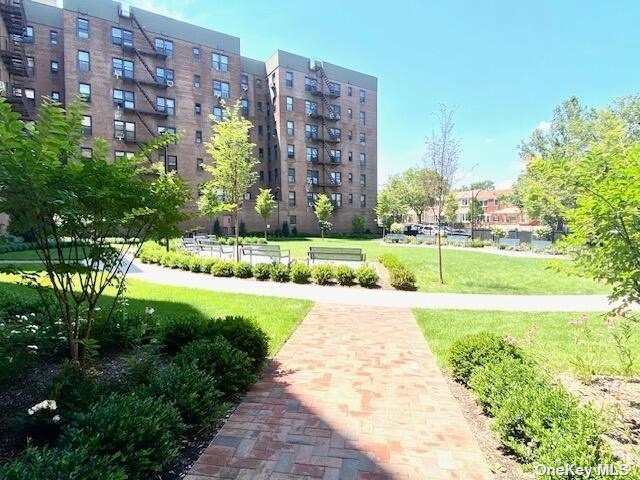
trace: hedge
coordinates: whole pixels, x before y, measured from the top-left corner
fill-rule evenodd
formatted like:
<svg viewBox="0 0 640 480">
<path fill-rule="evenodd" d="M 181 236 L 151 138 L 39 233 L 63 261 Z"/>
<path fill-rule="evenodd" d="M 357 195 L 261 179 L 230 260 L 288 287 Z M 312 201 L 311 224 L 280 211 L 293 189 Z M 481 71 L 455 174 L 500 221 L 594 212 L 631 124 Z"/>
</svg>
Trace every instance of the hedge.
<svg viewBox="0 0 640 480">
<path fill-rule="evenodd" d="M 393 254 L 384 254 L 379 257 L 379 261 L 387 268 L 390 276 L 390 283 L 395 289 L 402 290 L 416 290 L 416 275 Z"/>
</svg>

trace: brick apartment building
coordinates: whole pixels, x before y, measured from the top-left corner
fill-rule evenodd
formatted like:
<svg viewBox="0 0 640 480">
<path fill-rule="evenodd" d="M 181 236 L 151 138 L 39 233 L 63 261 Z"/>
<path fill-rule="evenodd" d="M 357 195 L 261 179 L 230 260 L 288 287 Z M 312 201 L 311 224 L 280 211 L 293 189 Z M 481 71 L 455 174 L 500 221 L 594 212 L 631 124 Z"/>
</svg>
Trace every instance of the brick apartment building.
<svg viewBox="0 0 640 480">
<path fill-rule="evenodd" d="M 369 229 L 375 229 L 377 162 L 377 78 L 356 71 L 279 50 L 264 62 L 241 56 L 240 39 L 109 0 L 64 0 L 64 9 L 32 0 L 0 0 L 3 20 L 0 30 L 2 61 L 0 72 L 4 95 L 27 120 L 32 118 L 43 96 L 49 96 L 65 105 L 79 96 L 86 100 L 89 108 L 83 124 L 88 138 L 81 154 L 91 156 L 90 136 L 108 139 L 115 157 L 133 153 L 138 145 L 165 131 L 180 134 L 180 140 L 158 156 L 168 170 L 174 170 L 191 184 L 195 206 L 200 184 L 210 179 L 203 166 L 212 161 L 204 148 L 212 130 L 209 115 L 222 117 L 221 100 L 231 104 L 240 101 L 244 113 L 254 126 L 250 134 L 259 164 L 259 181 L 247 194 L 242 215 L 247 231 L 263 229 L 263 220 L 254 213 L 254 203 L 259 188 L 272 188 L 279 205 L 269 222 L 272 232 L 286 223 L 300 232 L 315 233 L 319 231 L 311 205 L 319 193 L 326 193 L 335 205 L 332 221 L 335 231 L 350 232 L 354 215 L 364 215 Z M 184 227 L 210 230 L 213 219 L 197 217 Z M 219 219 L 223 228 L 230 232 L 231 220 L 223 216 Z"/>
</svg>

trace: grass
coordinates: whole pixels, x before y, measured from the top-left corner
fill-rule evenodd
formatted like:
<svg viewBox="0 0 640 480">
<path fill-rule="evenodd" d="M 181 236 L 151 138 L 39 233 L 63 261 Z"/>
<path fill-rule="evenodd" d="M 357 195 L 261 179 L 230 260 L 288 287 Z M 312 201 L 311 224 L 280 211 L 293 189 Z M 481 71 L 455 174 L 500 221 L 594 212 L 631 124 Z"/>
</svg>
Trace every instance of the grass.
<svg viewBox="0 0 640 480">
<path fill-rule="evenodd" d="M 271 242 L 291 250 L 292 258 L 305 259 L 310 246 L 354 247 L 363 249 L 369 261 L 377 261 L 380 254 L 393 253 L 416 274 L 418 290 L 428 292 L 445 292 L 499 294 L 596 294 L 609 293 L 610 289 L 605 285 L 586 279 L 555 271 L 549 268 L 549 260 L 534 258 L 520 258 L 497 255 L 474 250 L 463 250 L 443 249 L 443 259 L 445 284 L 441 285 L 438 280 L 438 268 L 437 249 L 432 247 L 391 245 L 383 243 L 379 240 L 326 239 L 315 238 L 296 238 Z M 564 263 L 568 261 L 555 260 Z"/>
<path fill-rule="evenodd" d="M 40 259 L 36 251 L 37 250 L 24 250 L 20 251 L 8 252 L 0 254 L 0 260 L 31 260 L 40 261 Z M 63 247 L 62 251 L 65 258 L 75 258 L 78 256 L 73 252 L 71 247 Z M 57 252 L 53 252 L 53 258 L 57 258 Z"/>
<path fill-rule="evenodd" d="M 619 369 L 617 350 L 614 346 L 603 315 L 594 313 L 586 315 L 588 319 L 585 325 L 579 326 L 570 325 L 569 322 L 580 317 L 582 313 L 532 313 L 485 311 L 441 310 L 418 310 L 414 313 L 426 339 L 441 366 L 446 368 L 448 364 L 447 357 L 450 346 L 462 336 L 486 331 L 503 336 L 508 335 L 515 337 L 529 355 L 556 372 L 576 371 L 575 361 L 578 355 L 591 358 L 596 372 L 604 374 L 618 373 Z M 631 341 L 634 352 L 640 351 L 640 336 L 637 330 Z M 640 366 L 637 361 L 634 367 L 636 374 L 640 373 Z M 591 330 L 592 337 L 585 335 L 585 326 Z M 581 337 L 580 343 L 576 343 L 576 335 Z"/>
<path fill-rule="evenodd" d="M 239 315 L 253 318 L 269 337 L 270 354 L 275 354 L 289 337 L 313 305 L 311 301 L 215 292 L 195 289 L 162 285 L 134 280 L 128 280 L 127 285 L 126 296 L 129 303 L 129 313 L 142 312 L 149 306 L 155 310 L 155 315 L 162 319 L 178 316 L 196 316 L 209 317 L 231 315 Z M 16 276 L 0 275 L 0 293 L 11 291 L 26 295 L 36 295 L 35 291 L 25 286 L 15 284 Z M 111 289 L 101 305 L 104 312 L 111 306 L 112 298 L 108 294 L 114 294 Z"/>
</svg>

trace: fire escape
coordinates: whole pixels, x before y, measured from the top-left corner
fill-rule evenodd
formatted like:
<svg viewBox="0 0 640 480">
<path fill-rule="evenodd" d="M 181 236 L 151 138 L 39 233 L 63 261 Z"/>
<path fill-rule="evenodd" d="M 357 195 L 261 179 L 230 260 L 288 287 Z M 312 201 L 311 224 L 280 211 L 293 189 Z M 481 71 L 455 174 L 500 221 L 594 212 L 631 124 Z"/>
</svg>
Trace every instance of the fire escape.
<svg viewBox="0 0 640 480">
<path fill-rule="evenodd" d="M 10 79 L 9 84 L 0 84 L 0 95 L 6 96 L 7 102 L 11 104 L 14 110 L 20 113 L 25 121 L 33 118 L 35 107 L 35 99 L 27 99 L 25 93 L 25 88 L 29 86 L 29 67 L 24 45 L 24 36 L 27 26 L 26 17 L 22 0 L 0 0 L 0 12 L 8 33 L 7 37 L 0 37 L 0 55 L 8 71 Z"/>
<path fill-rule="evenodd" d="M 121 116 L 120 107 L 124 113 L 134 113 L 140 122 L 153 138 L 159 133 L 149 123 L 148 118 L 157 118 L 167 119 L 169 114 L 166 108 L 160 109 L 152 97 L 153 93 L 150 93 L 146 90 L 165 90 L 169 87 L 173 87 L 173 82 L 158 77 L 145 58 L 151 58 L 161 61 L 164 67 L 167 56 L 167 52 L 157 47 L 133 13 L 127 6 L 123 5 L 119 11 L 120 17 L 130 20 L 132 30 L 138 29 L 145 40 L 145 48 L 137 48 L 134 42 L 122 42 L 122 49 L 124 53 L 137 59 L 143 66 L 150 78 L 136 78 L 135 73 L 128 74 L 123 70 L 122 72 L 114 71 L 114 75 L 124 83 L 134 84 L 145 99 L 150 108 L 140 108 L 136 101 L 133 108 L 127 107 L 125 103 L 119 105 L 116 114 L 116 119 Z M 139 145 L 137 138 L 128 138 L 124 136 L 121 140 Z M 165 157 L 167 152 L 165 148 Z"/>
<path fill-rule="evenodd" d="M 341 173 L 327 170 L 340 164 L 342 160 L 332 153 L 341 141 L 340 136 L 331 125 L 340 120 L 340 115 L 330 103 L 330 99 L 334 99 L 340 97 L 340 88 L 329 80 L 324 70 L 322 62 L 316 61 L 311 64 L 312 70 L 316 71 L 316 78 L 320 81 L 309 92 L 320 100 L 321 107 L 308 112 L 308 116 L 320 121 L 320 132 L 310 135 L 309 138 L 321 145 L 323 161 L 312 162 L 322 166 L 322 172 L 321 179 L 307 182 L 310 188 L 317 187 L 326 192 L 328 188 L 333 188 L 341 186 Z"/>
</svg>

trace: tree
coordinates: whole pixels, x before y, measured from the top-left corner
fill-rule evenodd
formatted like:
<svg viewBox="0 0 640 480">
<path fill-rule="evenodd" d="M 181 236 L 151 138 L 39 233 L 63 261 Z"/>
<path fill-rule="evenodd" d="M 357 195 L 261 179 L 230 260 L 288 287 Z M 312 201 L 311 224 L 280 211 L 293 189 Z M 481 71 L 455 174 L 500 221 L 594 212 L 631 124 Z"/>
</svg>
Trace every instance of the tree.
<svg viewBox="0 0 640 480">
<path fill-rule="evenodd" d="M 495 190 L 495 185 L 494 181 L 490 180 L 482 180 L 484 181 L 479 181 L 471 183 L 469 186 L 468 190 Z"/>
<path fill-rule="evenodd" d="M 354 234 L 362 234 L 365 232 L 366 224 L 366 220 L 364 216 L 360 215 L 354 215 L 352 218 L 352 229 Z"/>
<path fill-rule="evenodd" d="M 438 179 L 436 174 L 431 170 L 423 168 L 410 168 L 397 177 L 391 188 L 397 188 L 400 202 L 407 207 L 415 212 L 419 223 L 422 221 L 423 213 L 435 204 L 435 184 Z"/>
<path fill-rule="evenodd" d="M 257 180 L 256 166 L 260 163 L 252 156 L 255 145 L 249 141 L 249 131 L 252 127 L 251 123 L 240 114 L 240 101 L 231 108 L 223 103 L 223 112 L 222 119 L 216 119 L 212 114 L 209 118 L 213 121 L 211 142 L 206 144 L 207 151 L 213 160 L 213 166 L 205 165 L 205 169 L 212 175 L 212 179 L 203 185 L 199 202 L 199 208 L 203 214 L 213 216 L 223 213 L 231 214 L 234 225 L 235 246 L 234 255 L 237 260 L 239 256 L 238 248 L 239 226 L 239 215 L 246 193 Z"/>
<path fill-rule="evenodd" d="M 444 105 L 440 107 L 439 118 L 439 126 L 426 141 L 426 151 L 424 159 L 426 168 L 430 169 L 438 176 L 439 180 L 434 186 L 435 202 L 433 207 L 434 215 L 438 224 L 438 231 L 441 231 L 445 202 L 450 190 L 458 164 L 458 160 L 460 153 L 460 142 L 454 135 L 453 111 L 448 110 Z M 438 254 L 439 276 L 440 284 L 444 283 L 442 259 L 442 248 L 441 235 L 438 235 Z"/>
<path fill-rule="evenodd" d="M 270 189 L 260 189 L 260 192 L 256 200 L 255 211 L 263 218 L 265 226 L 264 233 L 265 239 L 267 239 L 267 223 L 268 219 L 271 215 L 276 205 L 276 201 Z"/>
<path fill-rule="evenodd" d="M 458 200 L 455 195 L 451 192 L 449 192 L 446 197 L 445 201 L 444 210 L 444 216 L 447 223 L 451 224 L 455 223 L 457 219 L 458 205 Z"/>
<path fill-rule="evenodd" d="M 188 186 L 174 173 L 165 173 L 162 167 L 149 161 L 154 153 L 175 141 L 175 136 L 163 135 L 146 145 L 133 157 L 120 157 L 112 161 L 106 140 L 98 139 L 92 143 L 92 158 L 82 157 L 80 145 L 86 140 L 82 133 L 82 119 L 86 108 L 80 103 L 71 104 L 66 111 L 52 100 L 45 100 L 40 108 L 38 118 L 33 124 L 26 126 L 4 100 L 0 98 L 0 210 L 10 215 L 14 231 L 27 232 L 35 239 L 35 249 L 43 265 L 47 279 L 59 308 L 58 315 L 65 326 L 70 359 L 82 362 L 85 351 L 96 347 L 91 335 L 98 304 L 108 286 L 114 286 L 116 293 L 104 321 L 108 321 L 122 291 L 129 267 L 125 257 L 135 254 L 146 239 L 177 234 L 177 223 L 186 218 L 183 208 L 190 197 Z M 38 286 L 40 279 L 24 274 L 33 286 Z M 122 238 L 122 243 L 112 244 L 109 239 L 116 235 Z"/>
<path fill-rule="evenodd" d="M 468 217 L 471 224 L 472 230 L 473 231 L 475 225 L 481 221 L 484 217 L 484 210 L 480 201 L 474 196 L 471 200 L 468 211 Z"/>
<path fill-rule="evenodd" d="M 324 238 L 325 231 L 331 230 L 332 224 L 328 221 L 333 212 L 333 206 L 330 201 L 327 195 L 323 194 L 319 194 L 314 205 L 314 212 L 318 220 L 322 238 Z"/>
</svg>

